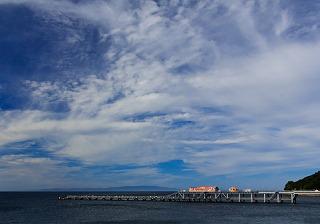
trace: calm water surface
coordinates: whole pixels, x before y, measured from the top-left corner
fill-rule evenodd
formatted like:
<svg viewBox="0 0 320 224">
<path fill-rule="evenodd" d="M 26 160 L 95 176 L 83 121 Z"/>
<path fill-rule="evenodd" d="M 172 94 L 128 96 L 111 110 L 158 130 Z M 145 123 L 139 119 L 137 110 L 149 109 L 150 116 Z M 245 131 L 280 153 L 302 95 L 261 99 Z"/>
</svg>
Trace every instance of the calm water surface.
<svg viewBox="0 0 320 224">
<path fill-rule="evenodd" d="M 58 201 L 57 197 L 65 194 L 62 193 L 0 193 L 0 223 L 79 223 L 96 224 L 94 223 L 116 224 L 135 223 L 140 224 L 189 223 L 212 223 L 223 224 L 227 223 L 248 224 L 252 223 L 293 224 L 303 223 L 320 224 L 320 198 L 298 198 L 298 204 L 294 205 L 290 204 L 235 204 L 223 203 L 219 204 L 199 203 L 138 202 L 128 202 L 124 201 L 120 202 L 96 201 Z"/>
</svg>

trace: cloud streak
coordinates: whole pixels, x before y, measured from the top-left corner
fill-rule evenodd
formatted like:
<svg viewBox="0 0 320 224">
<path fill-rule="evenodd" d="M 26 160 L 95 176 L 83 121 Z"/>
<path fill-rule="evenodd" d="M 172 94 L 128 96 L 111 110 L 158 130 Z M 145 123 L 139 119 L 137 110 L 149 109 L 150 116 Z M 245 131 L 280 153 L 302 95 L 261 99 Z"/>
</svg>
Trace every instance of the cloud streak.
<svg viewBox="0 0 320 224">
<path fill-rule="evenodd" d="M 156 183 L 160 176 L 164 178 L 163 184 L 168 184 L 172 180 L 179 180 L 178 176 L 158 170 L 153 165 L 168 161 L 181 160 L 193 173 L 188 178 L 198 178 L 222 175 L 235 175 L 240 172 L 252 175 L 296 169 L 309 169 L 319 164 L 318 137 L 319 109 L 318 100 L 318 72 L 320 68 L 317 59 L 320 49 L 318 40 L 305 40 L 290 31 L 301 18 L 294 14 L 294 8 L 284 7 L 282 2 L 263 3 L 258 1 L 203 1 L 193 4 L 189 1 L 171 6 L 151 1 L 137 1 L 136 5 L 123 1 L 94 1 L 90 3 L 73 3 L 69 1 L 56 1 L 52 4 L 47 1 L 10 1 L 10 4 L 24 4 L 53 17 L 63 20 L 66 16 L 75 17 L 99 25 L 104 32 L 101 38 L 111 37 L 111 45 L 105 53 L 105 59 L 109 64 L 109 70 L 98 75 L 92 74 L 65 82 L 25 80 L 25 84 L 30 92 L 34 103 L 42 107 L 35 109 L 0 111 L 0 146 L 4 149 L 9 145 L 17 142 L 35 139 L 47 139 L 47 149 L 55 158 L 36 158 L 32 156 L 1 155 L 0 148 L 0 160 L 7 162 L 0 177 L 8 177 L 9 173 L 16 173 L 18 168 L 28 166 L 30 170 L 35 170 L 32 164 L 39 162 L 41 166 L 55 167 L 56 172 L 69 169 L 66 160 L 70 159 L 79 161 L 79 167 L 99 165 L 103 166 L 134 165 L 139 166 L 120 176 L 118 184 L 126 184 L 124 176 L 139 173 L 130 184 L 139 183 L 141 171 L 145 176 L 148 183 Z M 61 102 L 67 105 L 67 110 L 62 111 L 52 110 L 50 105 Z M 77 183 L 77 178 L 73 177 L 70 184 Z M 316 36 L 318 31 L 311 29 L 312 35 Z M 180 180 L 182 186 L 191 182 Z M 14 183 L 9 181 L 2 189 Z M 268 17 L 267 23 L 261 20 Z M 51 142 L 59 142 L 58 146 Z M 18 164 L 16 169 L 13 163 Z"/>
</svg>

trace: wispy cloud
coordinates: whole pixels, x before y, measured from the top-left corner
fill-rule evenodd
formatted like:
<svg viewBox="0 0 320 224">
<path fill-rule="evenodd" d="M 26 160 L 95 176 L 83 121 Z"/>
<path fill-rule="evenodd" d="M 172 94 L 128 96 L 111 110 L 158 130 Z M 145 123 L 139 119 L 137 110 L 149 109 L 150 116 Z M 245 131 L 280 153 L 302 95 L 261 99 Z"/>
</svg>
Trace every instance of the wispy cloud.
<svg viewBox="0 0 320 224">
<path fill-rule="evenodd" d="M 300 39 L 298 33 L 289 31 L 305 15 L 294 15 L 295 9 L 287 7 L 280 1 L 265 3 L 257 1 L 205 1 L 175 5 L 171 2 L 167 2 L 170 6 L 152 1 L 129 3 L 125 1 L 98 1 L 74 3 L 67 1 L 1 1 L 7 4 L 24 4 L 53 17 L 76 17 L 91 23 L 98 24 L 105 33 L 100 38 L 111 38 L 111 45 L 105 53 L 105 59 L 109 64 L 109 70 L 101 74 L 92 74 L 65 82 L 55 81 L 42 82 L 29 80 L 24 81 L 35 104 L 40 105 L 37 109 L 14 110 L 0 111 L 0 145 L 4 146 L 15 142 L 43 138 L 49 142 L 47 147 L 56 158 L 27 158 L 14 155 L 0 155 L 0 159 L 6 163 L 0 175 L 5 178 L 28 165 L 37 163 L 41 166 L 55 167 L 56 171 L 68 169 L 67 165 L 59 162 L 73 158 L 85 166 L 104 165 L 134 164 L 140 167 L 122 175 L 132 175 L 138 179 L 142 172 L 146 177 L 146 182 L 156 183 L 161 175 L 167 181 L 180 177 L 162 173 L 151 165 L 173 160 L 180 160 L 199 176 L 228 175 L 241 172 L 251 174 L 312 167 L 319 163 L 317 127 L 319 121 L 318 72 L 320 68 L 317 58 L 320 48 L 318 40 Z M 58 111 L 50 105 L 63 103 L 66 109 Z M 139 182 L 133 180 L 129 183 L 120 178 L 117 183 L 134 184 Z M 59 147 L 50 145 L 51 140 L 59 143 Z M 316 29 L 307 32 L 319 33 Z"/>
</svg>

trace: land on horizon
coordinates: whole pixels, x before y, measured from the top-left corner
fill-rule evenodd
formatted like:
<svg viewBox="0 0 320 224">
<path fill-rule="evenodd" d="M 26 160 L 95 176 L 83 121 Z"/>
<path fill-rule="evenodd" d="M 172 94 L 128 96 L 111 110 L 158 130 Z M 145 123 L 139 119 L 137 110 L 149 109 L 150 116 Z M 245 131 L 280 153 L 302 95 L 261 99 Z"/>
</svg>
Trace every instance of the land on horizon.
<svg viewBox="0 0 320 224">
<path fill-rule="evenodd" d="M 110 192 L 125 191 L 129 192 L 140 191 L 158 191 L 158 192 L 162 191 L 166 191 L 170 192 L 179 190 L 176 188 L 165 187 L 155 186 L 119 186 L 117 187 L 95 188 L 54 188 L 42 189 L 39 191 L 58 192 L 100 192 L 106 191 Z"/>
<path fill-rule="evenodd" d="M 296 181 L 288 181 L 284 188 L 284 190 L 320 190 L 320 171 L 318 171 L 318 172 L 300 179 Z"/>
</svg>

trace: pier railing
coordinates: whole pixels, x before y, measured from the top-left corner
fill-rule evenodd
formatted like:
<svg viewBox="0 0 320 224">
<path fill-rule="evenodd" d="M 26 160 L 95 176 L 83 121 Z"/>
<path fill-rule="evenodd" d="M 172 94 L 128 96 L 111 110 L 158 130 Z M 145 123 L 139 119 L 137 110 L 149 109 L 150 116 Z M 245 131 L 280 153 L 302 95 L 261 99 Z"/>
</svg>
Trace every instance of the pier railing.
<svg viewBox="0 0 320 224">
<path fill-rule="evenodd" d="M 116 201 L 152 201 L 175 202 L 212 202 L 210 203 L 219 202 L 242 203 L 290 203 L 295 204 L 298 196 L 300 195 L 307 196 L 320 196 L 320 192 L 310 191 L 293 191 L 271 192 L 208 192 L 186 192 L 181 191 L 166 195 L 147 195 L 143 196 L 127 195 L 68 195 L 63 197 L 59 197 L 59 200 L 93 200 Z"/>
</svg>

